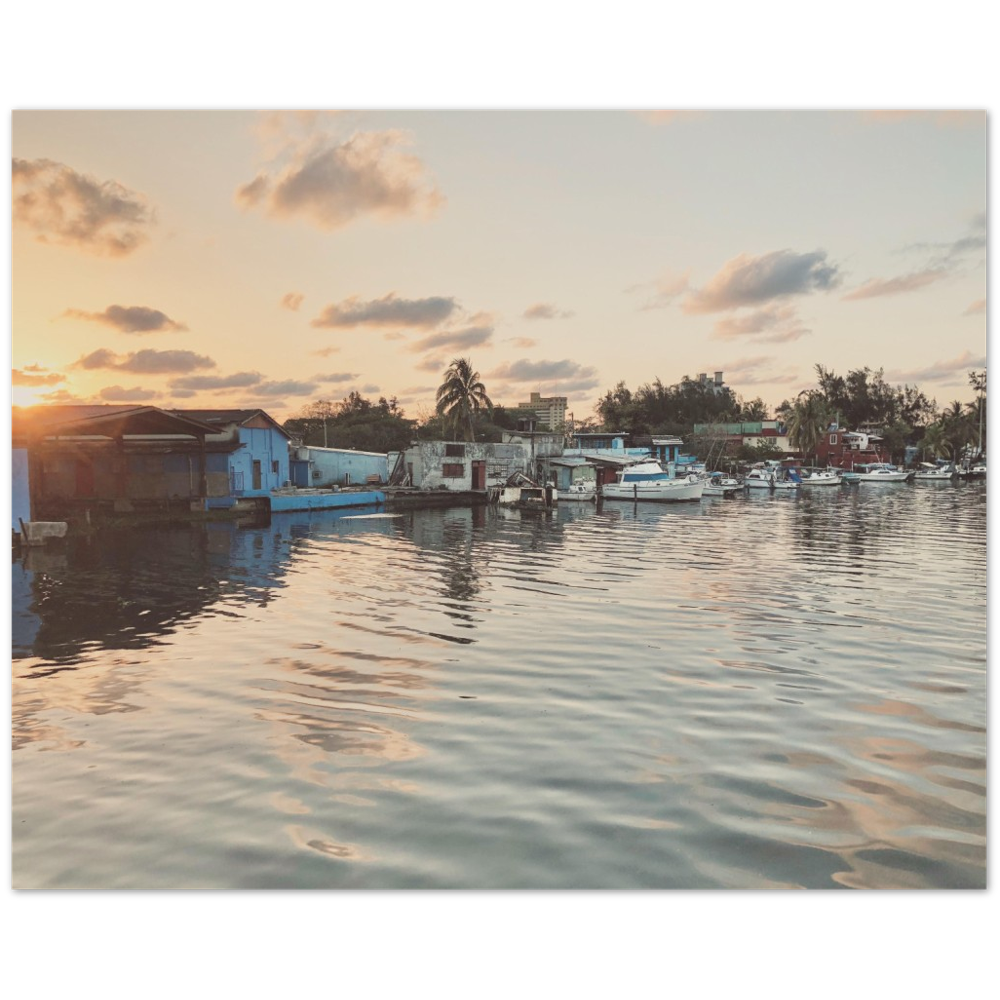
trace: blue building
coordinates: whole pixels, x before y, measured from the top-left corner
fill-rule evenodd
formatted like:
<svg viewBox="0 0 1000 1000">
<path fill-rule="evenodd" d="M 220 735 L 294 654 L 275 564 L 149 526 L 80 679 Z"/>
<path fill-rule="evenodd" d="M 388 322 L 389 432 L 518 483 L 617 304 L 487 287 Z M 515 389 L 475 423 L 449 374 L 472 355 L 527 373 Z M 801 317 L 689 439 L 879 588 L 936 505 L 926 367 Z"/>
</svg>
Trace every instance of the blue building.
<svg viewBox="0 0 1000 1000">
<path fill-rule="evenodd" d="M 290 435 L 271 417 L 261 409 L 183 410 L 173 411 L 184 417 L 218 427 L 220 434 L 208 437 L 209 445 L 216 440 L 238 445 L 228 455 L 229 492 L 233 498 L 263 496 L 269 496 L 272 491 L 291 484 L 289 457 Z"/>
</svg>

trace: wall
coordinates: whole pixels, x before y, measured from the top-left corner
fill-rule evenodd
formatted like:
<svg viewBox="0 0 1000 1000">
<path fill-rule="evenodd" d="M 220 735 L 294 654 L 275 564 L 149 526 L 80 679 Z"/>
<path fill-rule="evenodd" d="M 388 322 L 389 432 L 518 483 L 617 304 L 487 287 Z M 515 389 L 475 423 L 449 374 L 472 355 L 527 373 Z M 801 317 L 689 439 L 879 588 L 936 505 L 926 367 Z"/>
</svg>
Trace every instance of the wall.
<svg viewBox="0 0 1000 1000">
<path fill-rule="evenodd" d="M 245 496 L 257 496 L 268 495 L 270 491 L 281 487 L 290 479 L 288 437 L 273 427 L 239 427 L 241 447 L 231 454 L 229 461 L 231 472 L 235 474 L 236 488 L 233 492 Z M 253 487 L 253 460 L 261 461 L 261 484 L 259 490 Z M 277 462 L 277 471 L 273 470 Z"/>
<path fill-rule="evenodd" d="M 12 531 L 20 531 L 19 517 L 27 523 L 31 520 L 31 513 L 28 466 L 28 454 L 26 449 L 16 447 L 12 452 Z"/>
<path fill-rule="evenodd" d="M 368 476 L 378 475 L 383 483 L 388 479 L 388 458 L 386 454 L 362 452 L 353 450 L 310 447 L 308 449 L 311 466 L 308 479 L 308 487 L 325 487 L 335 485 L 365 485 Z"/>
<path fill-rule="evenodd" d="M 434 441 L 421 443 L 406 450 L 406 461 L 413 464 L 414 486 L 424 489 L 434 489 L 443 488 L 467 491 L 472 489 L 472 461 L 486 461 L 487 487 L 502 482 L 512 473 L 521 472 L 531 475 L 529 468 L 529 456 L 522 444 L 471 443 Z M 462 476 L 444 475 L 444 465 L 461 466 Z M 450 445 L 453 452 L 460 447 L 465 451 L 463 455 L 447 455 Z"/>
</svg>

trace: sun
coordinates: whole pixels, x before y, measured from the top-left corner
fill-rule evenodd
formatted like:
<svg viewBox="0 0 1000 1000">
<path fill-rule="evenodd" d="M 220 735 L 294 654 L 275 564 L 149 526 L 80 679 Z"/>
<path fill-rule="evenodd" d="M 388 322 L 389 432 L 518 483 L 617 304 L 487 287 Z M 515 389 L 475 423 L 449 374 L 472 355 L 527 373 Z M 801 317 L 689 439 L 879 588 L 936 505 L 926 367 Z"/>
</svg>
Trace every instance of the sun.
<svg viewBox="0 0 1000 1000">
<path fill-rule="evenodd" d="M 12 386 L 12 404 L 15 406 L 32 406 L 41 404 L 43 402 L 42 395 L 52 391 L 50 386 L 33 387 L 31 386 Z"/>
</svg>

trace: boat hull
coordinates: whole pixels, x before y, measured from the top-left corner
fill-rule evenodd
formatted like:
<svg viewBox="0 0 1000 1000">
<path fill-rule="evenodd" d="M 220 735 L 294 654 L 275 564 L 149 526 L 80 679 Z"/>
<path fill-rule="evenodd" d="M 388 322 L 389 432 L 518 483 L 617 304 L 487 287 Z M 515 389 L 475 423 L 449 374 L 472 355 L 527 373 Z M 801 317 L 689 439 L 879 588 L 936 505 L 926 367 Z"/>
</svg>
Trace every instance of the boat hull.
<svg viewBox="0 0 1000 1000">
<path fill-rule="evenodd" d="M 604 484 L 601 494 L 604 499 L 638 502 L 666 502 L 699 501 L 704 493 L 705 483 L 701 480 L 676 479 L 672 480 L 655 480 L 627 483 Z"/>
</svg>

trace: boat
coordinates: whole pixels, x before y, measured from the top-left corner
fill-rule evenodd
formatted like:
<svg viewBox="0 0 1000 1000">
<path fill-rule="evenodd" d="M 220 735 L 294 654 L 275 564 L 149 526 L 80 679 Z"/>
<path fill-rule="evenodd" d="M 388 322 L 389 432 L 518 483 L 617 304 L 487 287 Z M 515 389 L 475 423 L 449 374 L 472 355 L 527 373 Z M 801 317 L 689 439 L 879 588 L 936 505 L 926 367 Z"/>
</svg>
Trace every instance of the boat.
<svg viewBox="0 0 1000 1000">
<path fill-rule="evenodd" d="M 700 501 L 707 481 L 693 474 L 677 479 L 655 459 L 645 459 L 627 466 L 617 473 L 616 482 L 603 484 L 600 495 L 605 499 L 639 501 L 669 502 L 674 501 Z"/>
<path fill-rule="evenodd" d="M 597 498 L 597 489 L 595 480 L 580 479 L 575 481 L 566 489 L 560 490 L 558 494 L 559 500 L 581 501 L 588 502 L 595 502 Z"/>
<path fill-rule="evenodd" d="M 814 469 L 807 475 L 802 477 L 802 485 L 807 486 L 837 486 L 841 485 L 843 475 L 840 469 L 826 468 L 828 469 Z"/>
<path fill-rule="evenodd" d="M 728 477 L 720 472 L 709 473 L 703 477 L 705 482 L 702 496 L 732 496 L 744 489 L 743 481 L 735 478 Z"/>
<path fill-rule="evenodd" d="M 956 473 L 952 466 L 939 466 L 928 463 L 921 463 L 921 468 L 914 472 L 913 478 L 915 482 L 940 481 L 946 481 L 950 482 Z"/>
<path fill-rule="evenodd" d="M 558 499 L 558 491 L 551 485 L 542 486 L 521 473 L 513 473 L 497 492 L 496 501 L 500 506 L 528 510 L 550 510 Z"/>
<path fill-rule="evenodd" d="M 750 489 L 764 489 L 776 491 L 791 491 L 798 490 L 803 482 L 793 471 L 777 468 L 761 466 L 755 466 L 749 471 L 744 481 L 744 485 Z"/>
<path fill-rule="evenodd" d="M 875 463 L 856 465 L 854 470 L 858 476 L 858 483 L 882 483 L 905 482 L 914 474 L 910 471 L 897 469 L 897 467 L 888 463 Z"/>
</svg>

